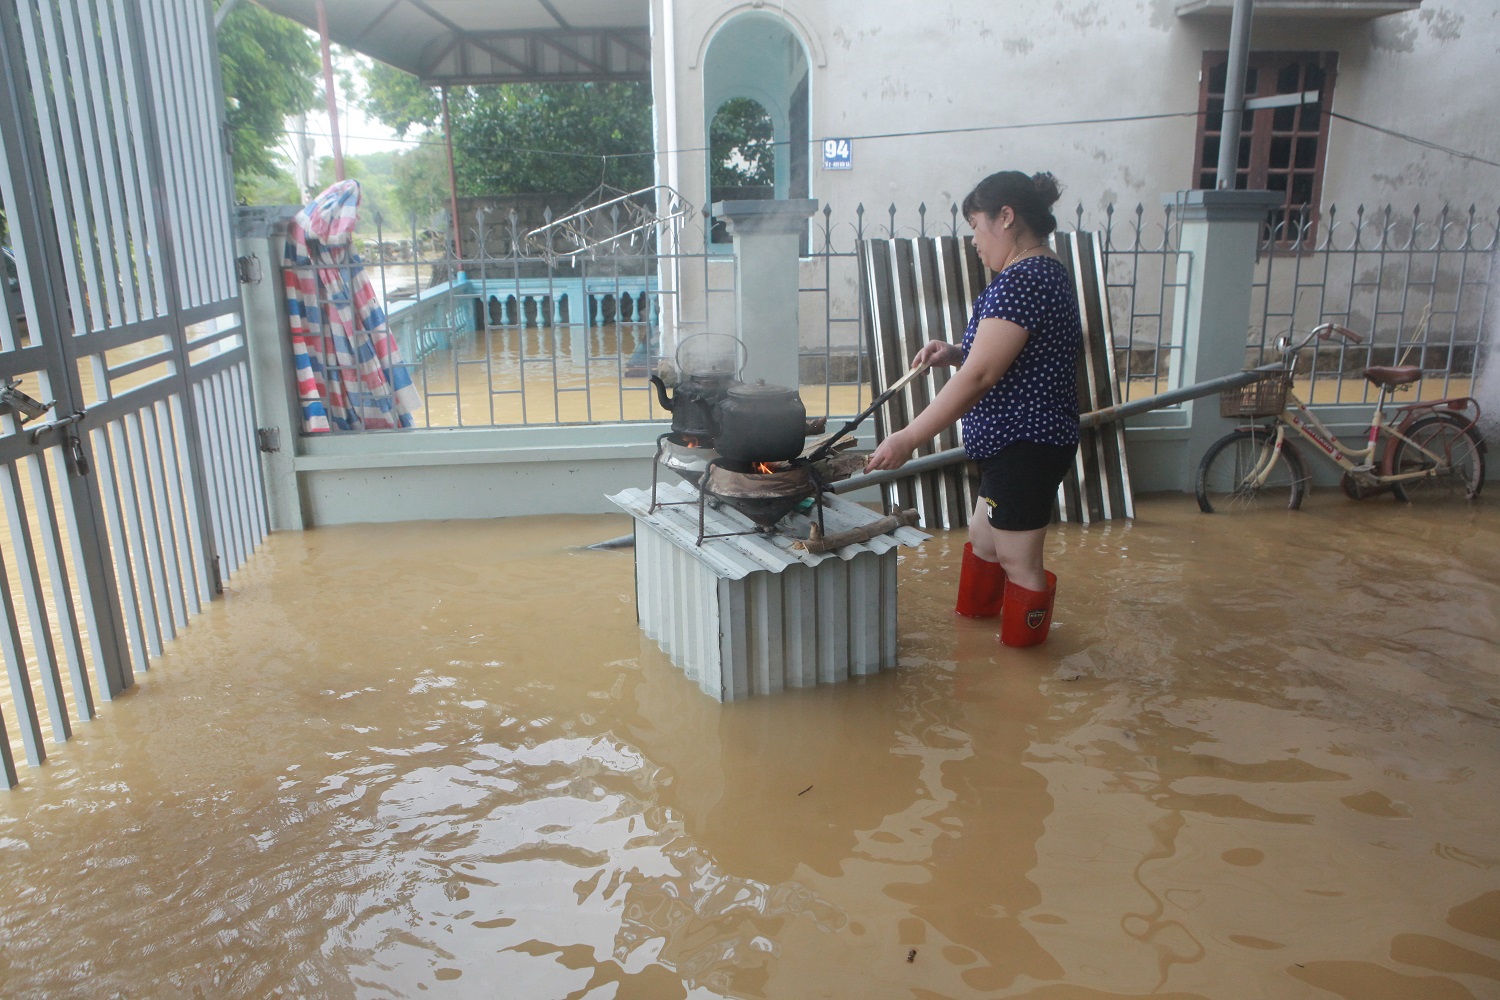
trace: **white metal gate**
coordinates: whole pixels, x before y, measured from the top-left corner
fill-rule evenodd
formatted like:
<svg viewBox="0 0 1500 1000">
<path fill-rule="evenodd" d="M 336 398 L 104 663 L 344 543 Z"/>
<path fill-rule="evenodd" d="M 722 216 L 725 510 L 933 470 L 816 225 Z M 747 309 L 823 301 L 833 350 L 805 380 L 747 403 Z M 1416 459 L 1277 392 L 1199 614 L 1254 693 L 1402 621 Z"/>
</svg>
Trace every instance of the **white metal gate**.
<svg viewBox="0 0 1500 1000">
<path fill-rule="evenodd" d="M 266 532 L 230 221 L 231 190 L 218 112 L 221 103 L 209 0 L 0 0 L 0 208 L 4 213 L 7 276 L 0 319 L 0 385 L 12 385 L 0 410 L 0 634 L 9 683 L 0 694 L 0 788 L 15 785 L 17 751 L 33 766 L 46 760 L 43 713 L 53 742 L 68 740 L 73 721 L 93 718 L 97 702 L 122 692 L 252 552 Z M 17 392 L 53 406 L 39 416 Z"/>
</svg>

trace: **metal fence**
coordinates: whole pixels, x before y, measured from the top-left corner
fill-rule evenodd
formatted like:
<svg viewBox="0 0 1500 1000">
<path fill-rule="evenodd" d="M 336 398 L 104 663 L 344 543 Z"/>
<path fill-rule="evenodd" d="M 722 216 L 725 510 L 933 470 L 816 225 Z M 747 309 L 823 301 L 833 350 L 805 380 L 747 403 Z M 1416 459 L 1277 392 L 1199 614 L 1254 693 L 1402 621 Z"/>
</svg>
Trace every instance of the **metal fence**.
<svg viewBox="0 0 1500 1000">
<path fill-rule="evenodd" d="M 1255 286 L 1258 316 L 1252 318 L 1249 361 L 1269 356 L 1272 340 L 1282 333 L 1308 330 L 1321 321 L 1335 321 L 1364 336 L 1364 343 L 1309 352 L 1311 388 L 1319 402 L 1362 403 L 1373 400 L 1373 386 L 1355 373 L 1369 365 L 1415 364 L 1427 374 L 1420 391 L 1423 398 L 1467 394 L 1486 333 L 1484 328 L 1490 267 L 1500 231 L 1500 209 L 1481 214 L 1474 206 L 1456 213 L 1446 206 L 1430 217 L 1417 206 L 1408 213 L 1386 208 L 1370 213 L 1361 205 L 1350 217 L 1331 206 L 1319 218 L 1304 210 L 1295 239 L 1283 248 L 1275 246 L 1280 234 L 1266 233 Z"/>
<path fill-rule="evenodd" d="M 658 350 L 662 296 L 660 269 L 673 260 L 681 226 L 671 223 L 592 253 L 567 255 L 531 244 L 514 213 L 497 223 L 483 218 L 463 233 L 464 256 L 453 256 L 451 239 L 426 240 L 413 220 L 408 236 L 392 234 L 378 217 L 368 247 L 401 247 L 398 253 L 376 252 L 365 262 L 405 364 L 426 405 L 416 417 L 417 427 L 476 427 L 611 422 L 658 419 L 645 378 Z"/>
<path fill-rule="evenodd" d="M 478 217 L 463 231 L 463 258 L 445 252 L 453 242 L 412 225 L 396 235 L 377 224 L 370 262 L 404 358 L 427 404 L 417 426 L 448 427 L 570 424 L 664 420 L 645 378 L 688 335 L 734 329 L 735 275 L 727 247 L 707 242 L 704 216 L 686 213 L 654 226 L 618 210 L 595 218 L 583 243 L 528 233 L 513 213 L 502 219 Z M 1277 334 L 1332 319 L 1373 336 L 1363 348 L 1320 357 L 1311 375 L 1321 402 L 1364 402 L 1363 381 L 1347 373 L 1368 364 L 1412 359 L 1435 374 L 1427 391 L 1434 394 L 1466 386 L 1482 338 L 1487 273 L 1500 217 L 1476 213 L 1359 213 L 1347 220 L 1331 208 L 1287 247 L 1267 236 L 1255 278 L 1256 314 L 1246 318 L 1246 364 L 1260 363 Z M 801 390 L 810 413 L 842 417 L 858 412 L 868 399 L 870 371 L 859 298 L 857 248 L 862 240 L 965 235 L 967 228 L 956 203 L 934 212 L 923 202 L 913 211 L 822 208 L 811 222 L 801 266 Z M 1180 248 L 1180 221 L 1171 205 L 1121 211 L 1110 205 L 1094 219 L 1079 204 L 1063 227 L 1098 233 L 1105 253 L 1107 292 L 1122 399 L 1161 393 L 1179 385 L 1185 332 L 1183 314 L 1193 263 Z M 1426 327 L 1417 338 L 1422 310 L 1431 310 Z"/>
<path fill-rule="evenodd" d="M 1159 220 L 1148 220 L 1145 206 L 1139 203 L 1131 213 L 1120 219 L 1113 205 L 1107 206 L 1102 223 L 1095 227 L 1086 225 L 1081 205 L 1075 213 L 1074 229 L 1098 228 L 1106 262 L 1105 289 L 1114 330 L 1116 371 L 1123 399 L 1154 395 L 1180 386 L 1184 333 L 1181 320 L 1192 262 L 1179 248 L 1180 227 L 1171 205 L 1164 206 Z"/>
<path fill-rule="evenodd" d="M 1500 209 L 1482 213 L 1474 206 L 1460 213 L 1445 207 L 1435 215 L 1425 215 L 1419 207 L 1402 214 L 1389 207 L 1372 214 L 1359 207 L 1350 219 L 1333 206 L 1319 214 L 1303 208 L 1294 240 L 1268 226 L 1263 233 L 1253 288 L 1253 311 L 1246 324 L 1246 367 L 1275 359 L 1274 341 L 1280 334 L 1308 330 L 1323 321 L 1339 322 L 1366 337 L 1363 343 L 1306 353 L 1302 377 L 1307 397 L 1321 403 L 1366 404 L 1373 400 L 1372 386 L 1358 374 L 1366 366 L 1399 363 L 1419 364 L 1429 376 L 1416 392 L 1421 399 L 1468 393 L 1477 357 L 1488 335 L 1484 325 L 1489 292 L 1488 279 L 1500 229 Z M 1175 389 L 1183 346 L 1183 322 L 1179 316 L 1193 264 L 1180 250 L 1180 222 L 1169 203 L 1154 222 L 1141 204 L 1123 219 L 1110 205 L 1097 225 L 1086 219 L 1082 205 L 1075 212 L 1074 229 L 1097 228 L 1104 240 L 1118 373 L 1124 398 Z"/>
<path fill-rule="evenodd" d="M 708 243 L 705 217 L 690 215 L 639 230 L 632 241 L 616 238 L 635 222 L 618 211 L 595 222 L 589 236 L 597 251 L 539 245 L 513 213 L 500 220 L 479 216 L 462 232 L 463 258 L 451 256 L 452 239 L 433 239 L 412 219 L 403 233 L 390 233 L 379 218 L 365 246 L 374 283 L 386 304 L 391 329 L 426 405 L 416 422 L 419 427 L 472 427 L 664 420 L 645 378 L 688 335 L 734 329 L 735 273 L 727 246 Z M 810 414 L 843 417 L 859 412 L 869 400 L 870 369 L 860 305 L 857 249 L 862 240 L 964 235 L 966 228 L 957 203 L 934 213 L 924 203 L 905 215 L 894 204 L 874 213 L 860 205 L 843 218 L 828 204 L 812 219 L 801 265 L 801 392 Z M 1132 219 L 1117 219 L 1111 206 L 1101 227 L 1107 252 L 1108 286 L 1122 383 L 1138 394 L 1165 390 L 1182 347 L 1171 318 L 1186 280 L 1170 208 L 1160 222 L 1148 221 L 1139 205 Z M 1088 226 L 1080 205 L 1072 228 Z"/>
<path fill-rule="evenodd" d="M 705 218 L 689 214 L 648 226 L 618 211 L 593 221 L 582 247 L 570 244 L 557 233 L 527 232 L 514 213 L 499 221 L 481 217 L 462 232 L 463 257 L 448 252 L 454 241 L 424 239 L 415 221 L 398 237 L 376 217 L 365 263 L 407 367 L 426 405 L 415 421 L 418 427 L 478 427 L 666 420 L 647 378 L 664 359 L 670 366 L 676 344 L 695 333 L 732 331 L 735 324 L 735 273 L 731 254 L 708 243 Z M 839 224 L 828 209 L 813 223 L 809 251 L 802 264 L 802 393 L 811 415 L 847 416 L 859 411 L 868 395 L 866 362 L 862 348 L 855 249 L 864 232 L 861 223 Z"/>
</svg>

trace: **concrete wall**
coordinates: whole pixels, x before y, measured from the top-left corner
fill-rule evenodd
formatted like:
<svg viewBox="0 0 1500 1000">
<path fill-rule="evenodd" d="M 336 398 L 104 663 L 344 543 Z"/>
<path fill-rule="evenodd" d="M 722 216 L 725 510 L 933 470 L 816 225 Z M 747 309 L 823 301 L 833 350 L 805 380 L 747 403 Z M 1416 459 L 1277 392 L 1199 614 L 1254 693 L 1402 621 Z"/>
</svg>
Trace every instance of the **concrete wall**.
<svg viewBox="0 0 1500 1000">
<path fill-rule="evenodd" d="M 561 428 L 436 430 L 302 439 L 308 453 L 290 459 L 297 480 L 295 518 L 285 508 L 272 530 L 290 530 L 342 524 L 502 517 L 548 513 L 612 513 L 617 510 L 604 498 L 630 486 L 649 490 L 656 437 L 668 428 L 664 424 Z M 1162 426 L 1159 415 L 1150 414 L 1127 421 L 1127 453 L 1135 493 L 1190 492 L 1199 454 L 1191 453 L 1190 430 L 1185 426 Z M 1315 484 L 1322 488 L 1337 488 L 1337 470 L 1331 464 L 1308 457 Z M 1369 419 L 1367 408 L 1330 424 L 1354 441 Z M 846 495 L 855 502 L 880 503 L 877 487 Z M 873 431 L 855 435 L 860 450 L 874 449 Z M 399 433 L 405 441 L 389 440 Z"/>
<path fill-rule="evenodd" d="M 775 5 L 714 0 L 652 0 L 659 149 L 685 152 L 663 155 L 662 174 L 693 204 L 703 206 L 704 56 L 715 34 L 737 16 L 780 17 L 803 42 L 811 65 L 811 138 L 854 137 L 853 170 L 827 172 L 815 147 L 810 196 L 849 216 L 858 202 L 875 211 L 891 203 L 945 208 L 988 172 L 1009 167 L 1052 170 L 1067 187 L 1062 204 L 1096 215 L 1108 204 L 1157 206 L 1161 194 L 1191 187 L 1200 73 L 1204 51 L 1228 48 L 1227 16 L 1177 17 L 1173 0 L 1103 3 L 1094 0 L 1007 0 L 1006 4 L 914 4 L 891 0 L 786 0 Z M 1495 88 L 1489 83 L 1500 42 L 1500 10 L 1493 0 L 1426 0 L 1419 11 L 1368 20 L 1255 16 L 1252 49 L 1339 52 L 1332 111 L 1500 161 L 1500 130 L 1493 128 Z M 1337 120 L 1331 122 L 1323 203 L 1422 206 L 1493 204 L 1500 171 Z M 1178 115 L 1155 120 L 919 135 L 891 135 L 1149 114 Z"/>
<path fill-rule="evenodd" d="M 302 437 L 293 463 L 300 485 L 304 526 L 431 519 L 485 518 L 544 513 L 594 513 L 615 511 L 603 498 L 628 486 L 650 486 L 656 436 L 669 429 L 666 424 L 484 429 L 446 429 Z"/>
</svg>

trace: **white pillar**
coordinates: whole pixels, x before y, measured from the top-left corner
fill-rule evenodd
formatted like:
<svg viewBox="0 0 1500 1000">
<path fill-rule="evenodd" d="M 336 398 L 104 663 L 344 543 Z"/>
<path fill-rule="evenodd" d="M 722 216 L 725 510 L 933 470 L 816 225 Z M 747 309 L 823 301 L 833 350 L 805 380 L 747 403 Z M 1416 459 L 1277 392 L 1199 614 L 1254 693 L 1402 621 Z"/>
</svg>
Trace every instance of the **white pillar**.
<svg viewBox="0 0 1500 1000">
<path fill-rule="evenodd" d="M 1182 363 L 1179 385 L 1186 386 L 1244 369 L 1252 303 L 1252 284 L 1262 225 L 1269 210 L 1283 204 L 1283 195 L 1277 191 L 1195 190 L 1180 192 L 1165 200 L 1177 208 L 1181 225 L 1180 247 L 1184 264 L 1190 261 L 1192 272 L 1185 294 Z M 1183 490 L 1191 490 L 1197 466 L 1206 448 L 1233 425 L 1218 416 L 1218 396 L 1209 396 L 1188 403 L 1189 433 L 1178 478 Z"/>
<path fill-rule="evenodd" d="M 743 200 L 717 202 L 712 207 L 713 217 L 724 219 L 733 238 L 737 334 L 745 344 L 749 359 L 741 377 L 748 382 L 763 379 L 769 383 L 790 387 L 799 386 L 799 258 L 801 241 L 807 232 L 808 220 L 819 207 L 815 199 Z"/>
<path fill-rule="evenodd" d="M 289 221 L 298 209 L 290 208 L 241 208 L 237 224 L 237 251 L 240 256 L 256 258 L 258 278 L 240 286 L 256 428 L 275 440 L 278 450 L 260 452 L 271 530 L 302 530 L 305 526 L 300 485 L 294 465 L 300 430 L 300 412 L 292 363 L 281 264 Z"/>
</svg>

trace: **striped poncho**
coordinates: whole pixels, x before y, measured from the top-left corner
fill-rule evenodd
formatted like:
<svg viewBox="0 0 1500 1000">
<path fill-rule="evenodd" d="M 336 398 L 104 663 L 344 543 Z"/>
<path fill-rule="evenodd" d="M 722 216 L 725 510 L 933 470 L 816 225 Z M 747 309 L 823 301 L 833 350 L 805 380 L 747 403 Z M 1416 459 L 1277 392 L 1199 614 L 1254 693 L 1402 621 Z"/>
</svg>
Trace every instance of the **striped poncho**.
<svg viewBox="0 0 1500 1000">
<path fill-rule="evenodd" d="M 304 432 L 409 428 L 422 404 L 370 280 L 351 245 L 361 194 L 358 181 L 346 180 L 333 184 L 295 216 L 288 233 L 283 264 L 298 392 L 302 410 Z"/>
</svg>

